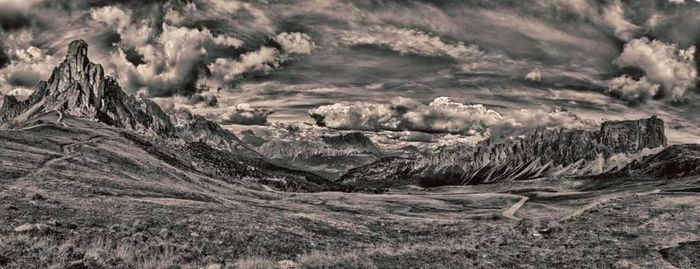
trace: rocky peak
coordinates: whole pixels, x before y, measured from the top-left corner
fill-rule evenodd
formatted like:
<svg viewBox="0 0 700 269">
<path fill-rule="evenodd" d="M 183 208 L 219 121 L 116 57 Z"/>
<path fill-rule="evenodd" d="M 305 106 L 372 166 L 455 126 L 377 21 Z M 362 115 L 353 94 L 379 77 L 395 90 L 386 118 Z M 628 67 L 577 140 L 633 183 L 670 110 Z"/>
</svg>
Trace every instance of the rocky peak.
<svg viewBox="0 0 700 269">
<path fill-rule="evenodd" d="M 213 147 L 258 157 L 257 153 L 242 145 L 241 141 L 233 134 L 221 128 L 218 124 L 198 115 L 194 115 L 186 111 L 179 111 L 169 115 L 163 112 L 160 107 L 149 99 L 138 99 L 124 92 L 114 78 L 105 75 L 101 65 L 90 62 L 88 55 L 88 44 L 82 40 L 76 40 L 69 43 L 67 56 L 53 71 L 49 79 L 38 83 L 33 94 L 21 102 L 10 96 L 6 96 L 0 109 L 0 127 L 12 127 L 17 123 L 46 112 L 57 111 L 65 114 L 99 121 L 109 125 L 149 135 L 165 137 L 179 137 L 189 141 L 205 143 Z"/>
<path fill-rule="evenodd" d="M 65 109 L 71 114 L 90 116 L 96 116 L 97 112 L 103 109 L 102 99 L 104 95 L 105 89 L 108 85 L 102 66 L 98 64 L 90 63 L 88 56 L 88 46 L 86 42 L 82 40 L 75 40 L 70 43 L 67 55 L 62 63 L 58 67 L 54 68 L 53 72 L 48 82 L 48 91 L 56 94 L 65 93 L 68 103 L 55 105 L 65 105 Z"/>
<path fill-rule="evenodd" d="M 662 146 L 667 146 L 667 139 L 665 135 L 665 130 L 664 121 L 653 115 L 652 117 L 647 119 L 620 121 L 607 121 L 602 124 L 599 133 L 599 143 L 605 148 L 602 148 L 606 158 L 611 156 L 617 153 L 634 152 L 647 148 L 654 148 Z"/>
<path fill-rule="evenodd" d="M 76 40 L 69 43 L 67 56 L 53 71 L 48 81 L 42 81 L 38 83 L 32 95 L 22 102 L 12 100 L 5 102 L 0 110 L 0 124 L 11 126 L 14 121 L 21 121 L 41 113 L 56 111 L 70 115 L 94 119 L 114 126 L 157 135 L 173 135 L 174 129 L 167 116 L 157 105 L 149 100 L 138 100 L 122 91 L 115 79 L 104 75 L 104 71 L 101 65 L 90 62 L 88 55 L 88 44 L 82 40 Z"/>
</svg>

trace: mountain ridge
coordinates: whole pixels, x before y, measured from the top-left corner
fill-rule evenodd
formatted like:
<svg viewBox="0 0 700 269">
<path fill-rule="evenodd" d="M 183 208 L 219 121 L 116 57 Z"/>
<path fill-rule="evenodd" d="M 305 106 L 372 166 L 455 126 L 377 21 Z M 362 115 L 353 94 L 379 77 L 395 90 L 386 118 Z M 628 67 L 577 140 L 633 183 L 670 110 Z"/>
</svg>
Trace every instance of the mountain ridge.
<svg viewBox="0 0 700 269">
<path fill-rule="evenodd" d="M 636 154 L 646 150 L 666 147 L 668 142 L 665 136 L 664 121 L 655 116 L 646 119 L 604 122 L 598 130 L 590 131 L 560 128 L 551 129 L 539 128 L 524 137 L 502 140 L 490 138 L 480 142 L 475 146 L 454 151 L 447 149 L 430 156 L 413 160 L 401 159 L 381 160 L 363 167 L 354 168 L 341 177 L 340 181 L 353 185 L 363 184 L 388 186 L 410 184 L 430 186 L 489 183 L 507 180 L 531 179 L 546 176 L 567 176 L 601 174 L 618 168 L 619 164 L 606 167 L 606 161 L 620 154 Z M 400 178 L 393 175 L 397 171 L 406 177 L 398 182 L 384 182 L 383 178 Z"/>
</svg>

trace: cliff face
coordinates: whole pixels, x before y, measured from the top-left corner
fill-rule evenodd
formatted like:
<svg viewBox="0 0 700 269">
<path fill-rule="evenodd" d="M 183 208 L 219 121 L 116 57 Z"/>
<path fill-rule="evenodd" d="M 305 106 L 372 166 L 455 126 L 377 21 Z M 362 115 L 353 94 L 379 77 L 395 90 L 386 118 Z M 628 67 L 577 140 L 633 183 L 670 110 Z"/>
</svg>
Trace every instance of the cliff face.
<svg viewBox="0 0 700 269">
<path fill-rule="evenodd" d="M 392 171 L 396 171 L 396 165 L 410 166 L 414 172 L 409 181 L 419 185 L 430 186 L 452 184 L 475 184 L 506 180 L 517 180 L 556 175 L 560 176 L 590 174 L 597 174 L 606 172 L 605 161 L 618 154 L 633 154 L 645 149 L 650 149 L 667 146 L 667 142 L 664 132 L 664 122 L 655 116 L 650 118 L 630 121 L 611 121 L 603 123 L 599 130 L 593 131 L 558 129 L 538 129 L 526 136 L 502 141 L 488 139 L 471 148 L 461 148 L 457 150 L 446 149 L 431 156 L 408 163 L 396 164 L 386 164 L 392 161 L 384 160 L 371 166 L 358 168 L 343 176 L 342 180 L 347 182 L 380 181 Z M 388 168 L 381 169 L 382 165 Z"/>
</svg>

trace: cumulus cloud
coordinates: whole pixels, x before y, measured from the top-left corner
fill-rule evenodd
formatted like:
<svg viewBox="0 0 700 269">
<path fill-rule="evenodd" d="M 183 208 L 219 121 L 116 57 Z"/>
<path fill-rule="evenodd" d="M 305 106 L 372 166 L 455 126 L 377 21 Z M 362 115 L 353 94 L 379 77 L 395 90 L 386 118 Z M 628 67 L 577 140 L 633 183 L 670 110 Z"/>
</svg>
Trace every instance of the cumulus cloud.
<svg viewBox="0 0 700 269">
<path fill-rule="evenodd" d="M 209 49 L 216 47 L 230 47 L 239 48 L 244 42 L 229 35 L 215 35 L 206 27 L 194 28 L 182 27 L 171 25 L 166 22 L 156 25 L 151 19 L 134 20 L 130 10 L 126 10 L 113 6 L 107 6 L 91 10 L 90 15 L 94 21 L 105 25 L 120 35 L 121 41 L 116 51 L 112 53 L 109 61 L 115 68 L 118 80 L 132 89 L 139 89 L 146 88 L 151 96 L 166 96 L 175 94 L 188 95 L 195 93 L 198 80 L 207 76 L 208 72 L 205 61 Z M 142 57 L 144 63 L 136 65 L 128 61 L 125 50 L 132 49 Z"/>
<path fill-rule="evenodd" d="M 223 58 L 216 59 L 214 63 L 209 64 L 208 67 L 214 76 L 221 78 L 226 81 L 233 80 L 244 74 L 257 72 L 266 73 L 275 69 L 295 55 L 309 54 L 315 46 L 308 35 L 301 33 L 294 32 L 292 33 L 282 33 L 272 38 L 280 47 L 279 49 L 269 46 L 263 46 L 256 50 L 241 55 L 239 59 Z"/>
<path fill-rule="evenodd" d="M 20 99 L 26 98 L 27 97 L 33 93 L 33 90 L 32 90 L 25 88 L 16 88 L 13 90 L 6 94 L 10 96 L 14 96 Z"/>
<path fill-rule="evenodd" d="M 348 103 L 339 103 L 319 107 L 309 111 L 309 115 L 316 120 L 317 125 L 336 129 L 378 131 L 418 131 L 428 133 L 442 133 L 466 135 L 471 136 L 488 134 L 500 136 L 510 136 L 529 131 L 538 127 L 559 127 L 584 129 L 593 126 L 594 122 L 582 119 L 574 113 L 561 109 L 517 110 L 500 113 L 479 104 L 470 105 L 454 102 L 446 97 L 438 97 L 427 105 L 420 103 L 408 98 L 395 99 L 391 104 L 386 104 L 362 102 Z"/>
<path fill-rule="evenodd" d="M 100 8 L 92 9 L 90 13 L 91 18 L 96 21 L 101 22 L 113 27 L 117 32 L 121 34 L 125 32 L 128 27 L 131 27 L 131 14 L 128 13 L 120 8 L 112 6 L 108 6 Z"/>
<path fill-rule="evenodd" d="M 336 129 L 377 131 L 382 130 L 398 130 L 400 121 L 397 109 L 388 104 L 384 104 L 360 102 L 354 103 L 338 103 L 330 105 L 321 106 L 309 111 L 309 115 L 313 118 L 319 126 L 325 126 Z"/>
<path fill-rule="evenodd" d="M 274 112 L 273 111 L 251 106 L 250 104 L 244 103 L 229 107 L 226 112 L 222 113 L 217 119 L 218 122 L 222 124 L 256 125 L 263 125 L 267 124 L 267 117 Z"/>
<path fill-rule="evenodd" d="M 650 99 L 655 97 L 659 92 L 660 85 L 649 82 L 645 76 L 639 80 L 635 80 L 629 76 L 623 75 L 609 81 L 609 85 L 608 92 L 614 96 L 626 101 L 632 105 L 643 103 Z"/>
<path fill-rule="evenodd" d="M 311 39 L 307 34 L 303 33 L 295 32 L 289 33 L 285 32 L 280 34 L 272 39 L 279 44 L 280 44 L 281 48 L 284 53 L 291 54 L 310 54 L 315 46 Z"/>
<path fill-rule="evenodd" d="M 427 106 L 418 106 L 411 109 L 402 115 L 402 122 L 405 129 L 427 132 L 446 133 L 455 133 L 473 135 L 485 131 L 485 128 L 492 122 L 501 120 L 502 116 L 496 111 L 490 110 L 479 104 L 475 105 L 467 105 L 455 102 L 446 97 L 438 97 Z"/>
<path fill-rule="evenodd" d="M 616 64 L 621 67 L 627 67 L 638 68 L 644 71 L 646 78 L 649 82 L 659 84 L 662 86 L 657 93 L 663 96 L 669 96 L 676 101 L 683 96 L 687 90 L 694 87 L 696 82 L 697 73 L 694 56 L 696 47 L 692 46 L 687 49 L 680 49 L 674 44 L 668 44 L 658 40 L 651 40 L 647 38 L 633 39 L 625 45 L 623 51 L 615 61 Z"/>
</svg>

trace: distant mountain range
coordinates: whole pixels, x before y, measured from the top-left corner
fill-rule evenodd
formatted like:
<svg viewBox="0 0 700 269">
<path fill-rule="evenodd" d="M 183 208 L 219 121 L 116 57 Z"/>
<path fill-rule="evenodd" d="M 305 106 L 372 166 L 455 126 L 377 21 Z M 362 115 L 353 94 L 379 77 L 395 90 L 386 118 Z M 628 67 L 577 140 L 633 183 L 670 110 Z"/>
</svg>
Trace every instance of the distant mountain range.
<svg viewBox="0 0 700 269">
<path fill-rule="evenodd" d="M 411 158 L 385 157 L 373 142 L 361 133 L 354 133 L 322 137 L 318 140 L 268 141 L 245 132 L 242 140 L 216 123 L 184 110 L 166 113 L 155 103 L 147 99 L 138 99 L 124 92 L 114 79 L 105 75 L 101 65 L 90 62 L 87 56 L 88 44 L 79 39 L 70 44 L 66 58 L 53 72 L 49 79 L 38 83 L 33 93 L 25 100 L 20 101 L 12 96 L 4 96 L 0 114 L 0 129 L 22 130 L 33 125 L 53 125 L 71 128 L 66 122 L 85 121 L 98 122 L 121 131 L 127 140 L 160 160 L 173 166 L 223 180 L 253 181 L 285 190 L 298 191 L 342 190 L 394 187 L 405 185 L 417 185 L 425 187 L 461 184 L 479 184 L 547 177 L 592 176 L 607 177 L 634 176 L 657 177 L 678 177 L 700 175 L 700 145 L 678 145 L 668 146 L 663 121 L 656 117 L 637 120 L 604 122 L 598 131 L 541 128 L 525 136 L 499 139 L 490 138 L 474 146 L 462 146 L 443 148 L 430 155 Z M 54 123 L 48 120 L 51 113 L 58 113 Z"/>
<path fill-rule="evenodd" d="M 623 121 L 608 121 L 603 123 L 598 131 L 540 128 L 526 136 L 499 140 L 490 138 L 472 147 L 460 147 L 443 149 L 430 156 L 412 159 L 400 158 L 384 158 L 366 166 L 354 168 L 340 178 L 341 183 L 354 186 L 391 187 L 411 184 L 427 187 L 433 186 L 490 183 L 511 180 L 523 180 L 547 177 L 582 176 L 604 175 L 613 176 L 634 175 L 660 177 L 679 177 L 699 174 L 700 156 L 697 145 L 676 145 L 667 148 L 667 141 L 662 120 L 654 116 L 646 119 Z M 658 165 L 665 169 L 654 169 Z"/>
</svg>

